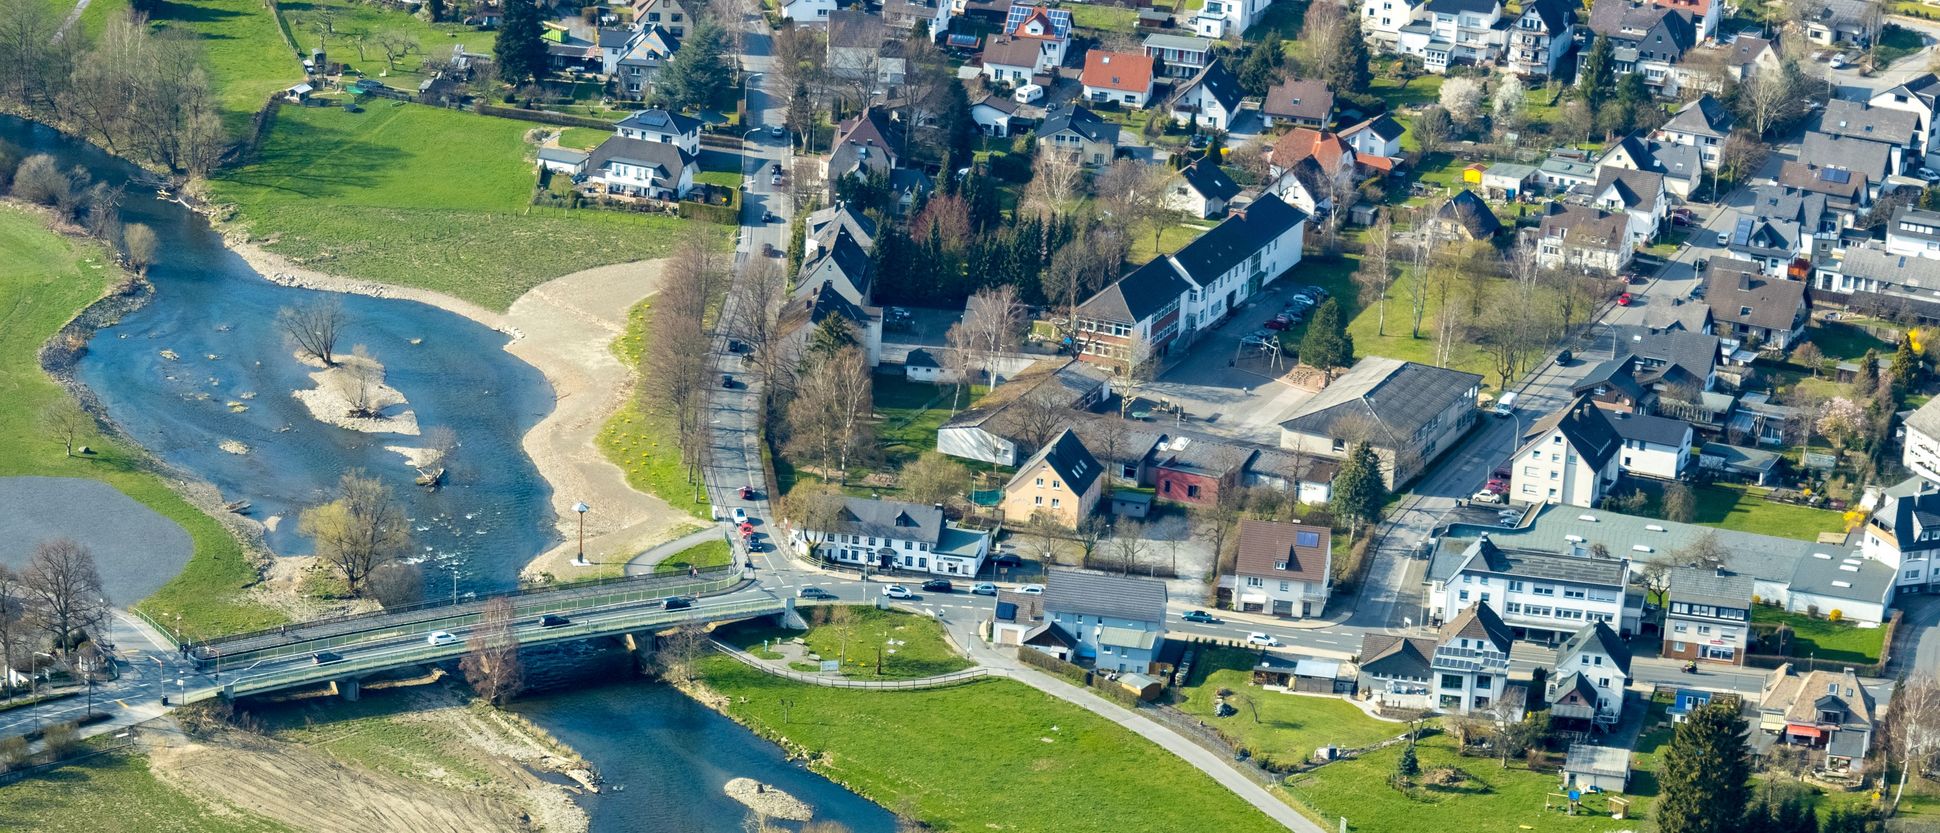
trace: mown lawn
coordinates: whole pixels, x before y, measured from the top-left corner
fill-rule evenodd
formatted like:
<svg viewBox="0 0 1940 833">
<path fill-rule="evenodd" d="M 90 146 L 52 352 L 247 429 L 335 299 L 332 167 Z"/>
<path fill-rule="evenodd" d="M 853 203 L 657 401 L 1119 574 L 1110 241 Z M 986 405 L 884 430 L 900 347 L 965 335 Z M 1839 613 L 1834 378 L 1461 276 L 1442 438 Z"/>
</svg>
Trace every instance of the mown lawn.
<svg viewBox="0 0 1940 833">
<path fill-rule="evenodd" d="M 812 625 L 806 633 L 748 622 L 720 628 L 715 635 L 741 648 L 759 648 L 764 640 L 784 640 L 803 637 L 807 650 L 825 659 L 843 662 L 843 675 L 858 678 L 907 679 L 934 676 L 968 668 L 972 664 L 948 643 L 938 622 L 927 616 L 892 610 L 881 610 L 867 606 L 846 606 L 853 618 L 846 635 L 837 627 L 828 623 L 834 605 L 803 606 L 802 613 Z M 877 674 L 878 648 L 882 665 L 881 673 Z"/>
<path fill-rule="evenodd" d="M 691 569 L 703 569 L 732 565 L 733 557 L 729 544 L 725 539 L 708 541 L 686 549 L 669 557 L 655 566 L 655 574 L 672 574 L 687 573 Z"/>
<path fill-rule="evenodd" d="M 1252 685 L 1250 670 L 1258 655 L 1255 651 L 1224 648 L 1206 652 L 1195 663 L 1192 683 L 1178 690 L 1183 699 L 1175 705 L 1183 711 L 1200 717 L 1206 724 L 1248 750 L 1263 763 L 1274 760 L 1295 763 L 1309 759 L 1317 748 L 1330 744 L 1352 749 L 1367 746 L 1406 731 L 1406 724 L 1376 720 L 1349 703 L 1337 698 L 1281 693 Z M 1236 692 L 1229 700 L 1239 711 L 1235 716 L 1215 717 L 1216 695 L 1222 688 Z"/>
<path fill-rule="evenodd" d="M 1919 51 L 1925 44 L 1924 36 L 1917 31 L 1897 25 L 1889 24 L 1882 29 L 1878 46 L 1875 52 L 1877 67 L 1882 69 L 1907 56 Z"/>
<path fill-rule="evenodd" d="M 596 439 L 597 445 L 605 455 L 625 472 L 628 483 L 636 489 L 657 496 L 676 508 L 702 518 L 710 517 L 710 502 L 704 489 L 695 490 L 681 461 L 673 417 L 645 407 L 637 394 L 611 416 Z M 627 367 L 637 367 L 648 337 L 647 320 L 652 301 L 650 297 L 629 311 L 627 328 L 611 348 Z"/>
<path fill-rule="evenodd" d="M 1205 228 L 1180 224 L 1165 226 L 1155 244 L 1155 238 L 1142 232 L 1131 237 L 1127 262 L 1137 265 L 1142 265 L 1150 261 L 1162 253 L 1169 254 L 1176 252 L 1205 232 Z"/>
<path fill-rule="evenodd" d="M 1435 734 L 1419 742 L 1416 753 L 1425 776 L 1440 768 L 1456 768 L 1467 776 L 1459 783 L 1445 787 L 1417 786 L 1411 795 L 1387 785 L 1402 747 L 1397 745 L 1351 760 L 1334 763 L 1290 779 L 1287 788 L 1333 830 L 1337 818 L 1346 817 L 1349 830 L 1370 833 L 1421 830 L 1459 830 L 1468 833 L 1522 833 L 1527 830 L 1611 831 L 1652 829 L 1637 819 L 1647 817 L 1650 798 L 1634 796 L 1628 820 L 1611 820 L 1603 796 L 1587 796 L 1584 806 L 1594 812 L 1569 818 L 1559 809 L 1545 810 L 1545 797 L 1560 788 L 1556 774 L 1531 771 L 1515 761 L 1505 770 L 1496 759 L 1458 756 L 1453 739 Z"/>
<path fill-rule="evenodd" d="M 1849 622 L 1835 622 L 1773 608 L 1758 606 L 1753 611 L 1753 624 L 1788 625 L 1794 632 L 1792 656 L 1862 664 L 1879 663 L 1885 632 L 1885 627 L 1863 628 Z M 1821 611 L 1822 616 L 1831 611 Z"/>
<path fill-rule="evenodd" d="M 620 212 L 534 208 L 528 204 L 536 181 L 525 134 L 534 127 L 530 123 L 379 99 L 357 114 L 338 107 L 284 107 L 255 160 L 220 173 L 209 185 L 213 201 L 237 207 L 233 222 L 273 250 L 309 267 L 339 275 L 438 290 L 502 311 L 523 292 L 549 279 L 594 266 L 657 257 L 667 251 L 683 222 L 670 217 Z"/>
<path fill-rule="evenodd" d="M 300 60 L 282 40 L 275 18 L 261 0 L 159 0 L 149 19 L 157 30 L 185 32 L 197 38 L 223 110 L 224 123 L 232 136 L 247 131 L 252 116 L 264 106 L 270 94 L 304 79 Z M 129 0 L 91 0 L 79 23 L 90 33 L 97 33 L 115 16 L 128 14 Z"/>
<path fill-rule="evenodd" d="M 1863 327 L 1843 322 L 1831 321 L 1815 321 L 1808 328 L 1808 339 L 1828 358 L 1838 360 L 1850 360 L 1862 358 L 1867 350 L 1876 350 L 1881 357 L 1890 357 L 1896 346 L 1877 337 Z"/>
<path fill-rule="evenodd" d="M 491 55 L 496 33 L 452 23 L 431 24 L 422 17 L 375 3 L 352 0 L 288 0 L 279 4 L 295 43 L 306 57 L 313 48 L 322 45 L 331 60 L 346 64 L 367 75 L 418 76 L 426 55 L 440 54 L 461 43 L 469 53 Z M 403 32 L 417 41 L 417 47 L 399 58 L 395 69 L 388 68 L 382 48 L 378 48 L 371 36 L 388 31 Z M 415 83 L 408 85 L 399 82 L 390 84 L 415 89 Z"/>
<path fill-rule="evenodd" d="M 284 620 L 276 611 L 246 601 L 241 594 L 258 576 L 239 543 L 222 525 L 181 498 L 163 480 L 143 469 L 138 451 L 99 435 L 81 439 L 98 453 L 89 458 L 67 457 L 62 446 L 37 431 L 41 412 L 59 402 L 74 407 L 64 392 L 40 369 L 37 356 L 40 347 L 120 275 L 99 247 L 49 232 L 38 215 L 0 205 L 0 476 L 48 476 L 89 478 L 104 481 L 183 527 L 194 541 L 194 553 L 181 573 L 140 606 L 158 621 L 179 615 L 201 633 L 224 633 L 270 626 Z M 126 606 L 138 600 L 117 598 L 114 602 Z"/>
<path fill-rule="evenodd" d="M 146 755 L 108 755 L 10 784 L 0 791 L 0 819 L 8 820 L 7 829 L 55 833 L 270 833 L 290 828 L 230 805 L 211 806 L 174 789 L 151 773 Z"/>
<path fill-rule="evenodd" d="M 947 688 L 917 691 L 866 691 L 824 688 L 788 682 L 719 656 L 705 658 L 700 665 L 708 685 L 727 697 L 727 712 L 764 735 L 784 737 L 810 754 L 812 767 L 886 807 L 908 806 L 920 820 L 939 830 L 1055 831 L 1059 833 L 1175 833 L 1184 829 L 1241 833 L 1284 829 L 1187 763 L 1104 718 L 1011 681 L 987 680 Z"/>
<path fill-rule="evenodd" d="M 953 386 L 910 381 L 901 375 L 877 374 L 873 380 L 873 400 L 875 412 L 881 421 L 877 425 L 878 448 L 884 457 L 884 468 L 893 469 L 936 447 L 936 430 L 953 415 L 953 403 L 960 409 L 971 409 L 984 392 L 983 386 L 972 386 L 956 398 Z"/>
<path fill-rule="evenodd" d="M 1382 324 L 1380 303 L 1361 304 L 1352 277 L 1359 266 L 1359 256 L 1347 255 L 1330 259 L 1315 257 L 1306 259 L 1282 280 L 1322 286 L 1340 303 L 1343 314 L 1349 318 L 1348 332 L 1354 341 L 1355 357 L 1380 356 L 1436 365 L 1435 320 L 1441 309 L 1431 286 L 1425 290 L 1429 293 L 1419 339 L 1412 336 L 1412 300 L 1417 289 L 1412 270 L 1403 270 L 1391 286 L 1385 305 L 1385 328 Z M 1466 338 L 1452 349 L 1448 367 L 1494 377 L 1482 349 Z M 1297 350 L 1306 323 L 1282 331 L 1282 342 Z M 1450 289 L 1449 298 L 1468 298 L 1469 284 L 1464 279 Z M 1261 313 L 1263 319 L 1271 316 Z"/>
<path fill-rule="evenodd" d="M 1838 532 L 1844 529 L 1842 516 L 1838 512 L 1770 501 L 1763 498 L 1770 490 L 1758 487 L 1733 484 L 1710 484 L 1695 488 L 1696 504 L 1695 523 L 1728 529 L 1812 541 L 1822 532 Z"/>
<path fill-rule="evenodd" d="M 592 150 L 608 138 L 614 135 L 613 131 L 609 129 L 582 127 L 566 127 L 562 132 L 557 142 L 562 146 L 584 150 Z"/>
<path fill-rule="evenodd" d="M 1137 10 L 1118 6 L 1085 3 L 1068 6 L 1072 17 L 1072 23 L 1075 27 L 1097 31 L 1130 34 L 1134 32 L 1137 26 Z"/>
</svg>

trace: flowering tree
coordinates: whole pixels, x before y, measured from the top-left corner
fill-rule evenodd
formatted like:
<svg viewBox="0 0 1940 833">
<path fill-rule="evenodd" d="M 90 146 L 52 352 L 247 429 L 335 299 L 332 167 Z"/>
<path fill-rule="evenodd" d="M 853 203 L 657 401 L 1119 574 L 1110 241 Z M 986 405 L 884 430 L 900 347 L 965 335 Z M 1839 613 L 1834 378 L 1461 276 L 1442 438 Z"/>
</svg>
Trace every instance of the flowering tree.
<svg viewBox="0 0 1940 833">
<path fill-rule="evenodd" d="M 1864 409 L 1848 397 L 1835 397 L 1827 402 L 1816 422 L 1816 430 L 1842 451 L 1863 434 L 1867 421 Z"/>
</svg>

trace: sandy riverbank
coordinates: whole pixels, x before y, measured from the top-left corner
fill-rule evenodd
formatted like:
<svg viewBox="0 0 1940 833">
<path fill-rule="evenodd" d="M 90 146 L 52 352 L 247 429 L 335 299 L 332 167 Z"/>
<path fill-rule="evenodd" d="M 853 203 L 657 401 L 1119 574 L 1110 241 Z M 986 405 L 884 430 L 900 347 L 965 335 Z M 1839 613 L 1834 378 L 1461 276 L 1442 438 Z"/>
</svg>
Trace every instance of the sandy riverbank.
<svg viewBox="0 0 1940 833">
<path fill-rule="evenodd" d="M 254 244 L 231 239 L 228 244 L 263 277 L 285 285 L 422 302 L 465 317 L 512 337 L 505 349 L 538 369 L 554 388 L 555 409 L 524 436 L 522 445 L 551 488 L 551 500 L 563 543 L 531 560 L 521 577 L 531 579 L 547 574 L 561 580 L 572 579 L 575 571 L 614 573 L 634 554 L 663 539 L 693 518 L 654 497 L 631 488 L 620 468 L 607 460 L 594 443 L 600 429 L 633 391 L 633 374 L 609 348 L 624 331 L 628 310 L 659 288 L 661 262 L 647 261 L 594 268 L 557 278 L 530 290 L 502 314 L 442 293 L 339 277 L 296 265 Z M 586 516 L 586 551 L 593 568 L 570 565 L 578 546 L 578 519 L 571 507 L 582 500 L 593 508 Z"/>
</svg>

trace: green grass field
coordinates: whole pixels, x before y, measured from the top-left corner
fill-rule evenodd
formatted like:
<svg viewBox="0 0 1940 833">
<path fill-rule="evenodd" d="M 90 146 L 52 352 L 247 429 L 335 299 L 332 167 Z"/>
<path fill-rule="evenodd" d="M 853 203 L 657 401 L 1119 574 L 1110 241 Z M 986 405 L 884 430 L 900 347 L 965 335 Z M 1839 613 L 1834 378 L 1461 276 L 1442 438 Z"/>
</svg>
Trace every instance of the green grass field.
<svg viewBox="0 0 1940 833">
<path fill-rule="evenodd" d="M 1461 830 L 1465 833 L 1521 833 L 1528 830 L 1561 830 L 1600 833 L 1606 831 L 1654 829 L 1636 819 L 1648 816 L 1649 798 L 1633 796 L 1629 820 L 1611 820 L 1602 796 L 1586 798 L 1585 807 L 1598 812 L 1568 818 L 1559 810 L 1544 810 L 1545 797 L 1560 788 L 1555 774 L 1530 771 L 1517 761 L 1505 770 L 1497 760 L 1484 757 L 1460 757 L 1451 738 L 1438 734 L 1422 740 L 1417 747 L 1418 760 L 1425 774 L 1446 766 L 1459 769 L 1468 776 L 1461 783 L 1446 787 L 1418 786 L 1412 796 L 1387 785 L 1402 747 L 1396 745 L 1352 760 L 1337 762 L 1289 780 L 1287 788 L 1332 829 L 1336 818 L 1346 817 L 1349 831 Z"/>
<path fill-rule="evenodd" d="M 159 30 L 184 32 L 197 37 L 223 110 L 224 122 L 232 136 L 241 134 L 272 93 L 304 79 L 297 55 L 283 42 L 273 15 L 261 0 L 161 0 L 150 21 Z M 92 0 L 80 23 L 90 33 L 99 32 L 112 17 L 128 13 L 128 0 Z"/>
<path fill-rule="evenodd" d="M 597 445 L 608 458 L 625 471 L 628 483 L 636 489 L 660 497 L 676 508 L 702 518 L 710 517 L 709 502 L 704 489 L 695 493 L 680 458 L 678 446 L 673 440 L 675 428 L 671 417 L 643 408 L 638 397 L 630 397 L 625 405 L 611 416 L 596 439 Z M 644 351 L 647 334 L 647 317 L 652 303 L 650 297 L 629 311 L 627 329 L 611 348 L 627 367 L 635 367 Z"/>
<path fill-rule="evenodd" d="M 1406 732 L 1406 724 L 1379 721 L 1339 698 L 1290 694 L 1265 690 L 1250 683 L 1250 668 L 1258 654 L 1241 649 L 1217 649 L 1206 652 L 1194 663 L 1193 683 L 1178 690 L 1183 698 L 1176 707 L 1197 717 L 1250 752 L 1263 763 L 1282 761 L 1291 764 L 1307 760 L 1318 747 L 1331 744 L 1354 749 Z M 1237 694 L 1229 700 L 1240 712 L 1230 717 L 1214 717 L 1217 691 L 1229 689 Z"/>
<path fill-rule="evenodd" d="M 1060 833 L 1172 833 L 1193 830 L 1246 833 L 1284 829 L 1183 761 L 1099 716 L 1008 680 L 989 680 L 941 689 L 914 691 L 860 691 L 793 684 L 716 655 L 700 662 L 707 684 L 726 696 L 728 713 L 766 735 L 782 737 L 811 754 L 813 768 L 886 807 L 909 806 L 920 819 L 938 830 L 1056 831 Z"/>
<path fill-rule="evenodd" d="M 1849 622 L 1835 622 L 1777 609 L 1760 606 L 1753 610 L 1754 624 L 1789 625 L 1794 633 L 1792 655 L 1797 657 L 1866 664 L 1878 663 L 1882 651 L 1885 631 L 1883 627 L 1862 628 Z M 1831 611 L 1821 611 L 1822 616 Z"/>
<path fill-rule="evenodd" d="M 1072 23 L 1075 27 L 1094 31 L 1129 34 L 1136 30 L 1138 18 L 1136 10 L 1118 6 L 1086 4 L 1073 4 L 1067 8 L 1071 11 Z"/>
<path fill-rule="evenodd" d="M 230 805 L 207 805 L 172 788 L 152 774 L 146 756 L 107 755 L 11 784 L 0 790 L 0 819 L 9 819 L 8 829 L 35 831 L 39 833 L 273 833 L 290 828 Z"/>
<path fill-rule="evenodd" d="M 613 130 L 584 127 L 568 127 L 563 130 L 558 141 L 561 146 L 591 151 L 608 138 L 614 135 Z"/>
<path fill-rule="evenodd" d="M 142 468 L 136 451 L 99 435 L 83 438 L 98 453 L 89 459 L 67 457 L 62 446 L 38 432 L 38 415 L 51 404 L 68 400 L 64 392 L 39 369 L 38 348 L 84 307 L 98 298 L 117 273 L 100 248 L 46 231 L 39 216 L 8 206 L 0 206 L 0 476 L 48 476 L 89 478 L 104 481 L 183 527 L 194 541 L 194 553 L 183 572 L 140 606 L 159 621 L 179 615 L 199 633 L 223 633 L 269 626 L 283 620 L 276 612 L 243 600 L 242 591 L 258 577 L 238 542 L 222 525 L 181 498 L 159 478 Z M 117 598 L 114 602 L 125 606 L 138 600 Z"/>
<path fill-rule="evenodd" d="M 1849 360 L 1862 358 L 1867 350 L 1876 350 L 1881 357 L 1890 357 L 1895 345 L 1877 337 L 1863 327 L 1843 322 L 1827 321 L 1814 321 L 1808 328 L 1808 338 L 1828 359 Z"/>
<path fill-rule="evenodd" d="M 501 310 L 528 289 L 555 277 L 594 266 L 658 257 L 668 249 L 682 221 L 665 216 L 603 211 L 532 208 L 528 201 L 536 181 L 525 136 L 534 124 L 418 105 L 379 100 L 358 114 L 336 107 L 290 107 L 282 109 L 256 160 L 223 172 L 209 184 L 213 201 L 239 207 L 233 220 L 255 238 L 273 240 L 266 247 L 313 268 L 339 275 L 437 290 Z"/>
<path fill-rule="evenodd" d="M 807 633 L 746 622 L 720 628 L 715 635 L 741 648 L 759 647 L 763 640 L 782 640 L 803 637 L 807 650 L 824 658 L 843 662 L 843 675 L 856 678 L 905 679 L 935 676 L 965 669 L 972 664 L 958 653 L 945 638 L 940 624 L 928 616 L 863 606 L 847 606 L 854 618 L 845 640 L 839 629 L 827 623 L 832 606 L 816 605 L 801 608 L 811 625 Z M 881 674 L 875 671 L 880 647 L 883 666 Z"/>
<path fill-rule="evenodd" d="M 704 569 L 732 565 L 733 557 L 729 543 L 724 539 L 704 542 L 675 554 L 655 566 L 655 574 L 669 574 L 686 573 L 692 568 Z"/>
<path fill-rule="evenodd" d="M 1167 226 L 1161 231 L 1155 248 L 1155 238 L 1143 232 L 1133 236 L 1130 241 L 1128 260 L 1131 264 L 1142 265 L 1157 257 L 1161 253 L 1170 254 L 1176 252 L 1205 232 L 1203 228 L 1181 224 Z"/>
<path fill-rule="evenodd" d="M 446 50 L 459 43 L 470 53 L 491 55 L 496 33 L 455 24 L 431 24 L 419 16 L 373 3 L 353 0 L 287 0 L 279 4 L 284 18 L 299 49 L 307 56 L 312 48 L 322 45 L 333 61 L 345 63 L 368 75 L 410 76 L 417 78 L 426 55 Z M 417 49 L 399 58 L 395 70 L 387 66 L 383 50 L 377 46 L 373 36 L 386 31 L 404 32 L 417 41 Z M 407 85 L 399 81 L 390 84 L 415 89 L 415 82 Z"/>
<path fill-rule="evenodd" d="M 952 416 L 952 386 L 910 381 L 902 376 L 879 374 L 873 378 L 873 402 L 876 413 L 882 420 L 878 425 L 878 447 L 885 457 L 885 466 L 892 469 L 913 460 L 923 452 L 935 449 L 937 429 Z M 980 385 L 965 391 L 955 403 L 962 409 L 972 408 L 984 391 Z"/>
<path fill-rule="evenodd" d="M 1838 512 L 1770 501 L 1762 497 L 1770 490 L 1734 484 L 1709 484 L 1695 488 L 1696 504 L 1695 523 L 1728 529 L 1812 541 L 1822 532 L 1837 532 L 1844 529 L 1843 520 Z"/>
<path fill-rule="evenodd" d="M 1404 270 L 1392 285 L 1387 299 L 1384 328 L 1379 303 L 1362 305 L 1352 276 L 1359 267 L 1359 256 L 1345 255 L 1335 259 L 1307 258 L 1282 280 L 1322 286 L 1341 304 L 1343 314 L 1349 318 L 1348 331 L 1354 340 L 1355 357 L 1380 356 L 1433 365 L 1437 363 L 1434 323 L 1440 308 L 1431 289 L 1419 339 L 1412 336 L 1412 300 L 1417 287 L 1410 270 Z M 1468 339 L 1454 346 L 1448 367 L 1484 375 L 1486 384 L 1495 376 L 1481 349 Z M 1305 332 L 1305 323 L 1282 331 L 1282 342 L 1297 347 Z M 1468 284 L 1464 279 L 1449 291 L 1452 298 L 1467 298 Z"/>
</svg>

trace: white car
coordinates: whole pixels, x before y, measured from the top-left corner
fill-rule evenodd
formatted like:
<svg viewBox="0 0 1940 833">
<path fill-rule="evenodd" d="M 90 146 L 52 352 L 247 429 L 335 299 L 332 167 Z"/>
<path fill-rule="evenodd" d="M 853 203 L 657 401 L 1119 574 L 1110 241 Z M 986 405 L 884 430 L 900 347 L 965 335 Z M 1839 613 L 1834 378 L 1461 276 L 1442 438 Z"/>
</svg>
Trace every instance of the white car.
<svg viewBox="0 0 1940 833">
<path fill-rule="evenodd" d="M 745 508 L 739 507 L 735 507 L 732 511 L 731 515 L 735 523 L 742 524 L 749 522 L 749 517 Z"/>
<path fill-rule="evenodd" d="M 445 646 L 455 644 L 459 642 L 458 638 L 448 631 L 438 630 L 427 635 L 426 640 L 427 644 L 434 646 Z"/>
<path fill-rule="evenodd" d="M 1255 645 L 1269 647 L 1277 647 L 1281 645 L 1276 638 L 1264 632 L 1250 632 L 1247 637 L 1246 642 L 1251 645 Z"/>
<path fill-rule="evenodd" d="M 1043 594 L 1045 587 L 1041 584 L 1026 584 L 1019 587 L 1018 592 L 1026 594 L 1039 595 Z"/>
<path fill-rule="evenodd" d="M 1717 244 L 1720 246 L 1729 246 L 1731 241 L 1731 232 L 1719 232 L 1717 235 Z"/>
<path fill-rule="evenodd" d="M 1504 502 L 1503 496 L 1492 491 L 1486 490 L 1482 490 L 1471 496 L 1471 502 L 1483 504 L 1494 504 Z"/>
<path fill-rule="evenodd" d="M 905 586 L 898 584 L 893 584 L 884 587 L 881 592 L 883 596 L 895 599 L 906 599 L 913 598 L 914 594 Z"/>
</svg>

